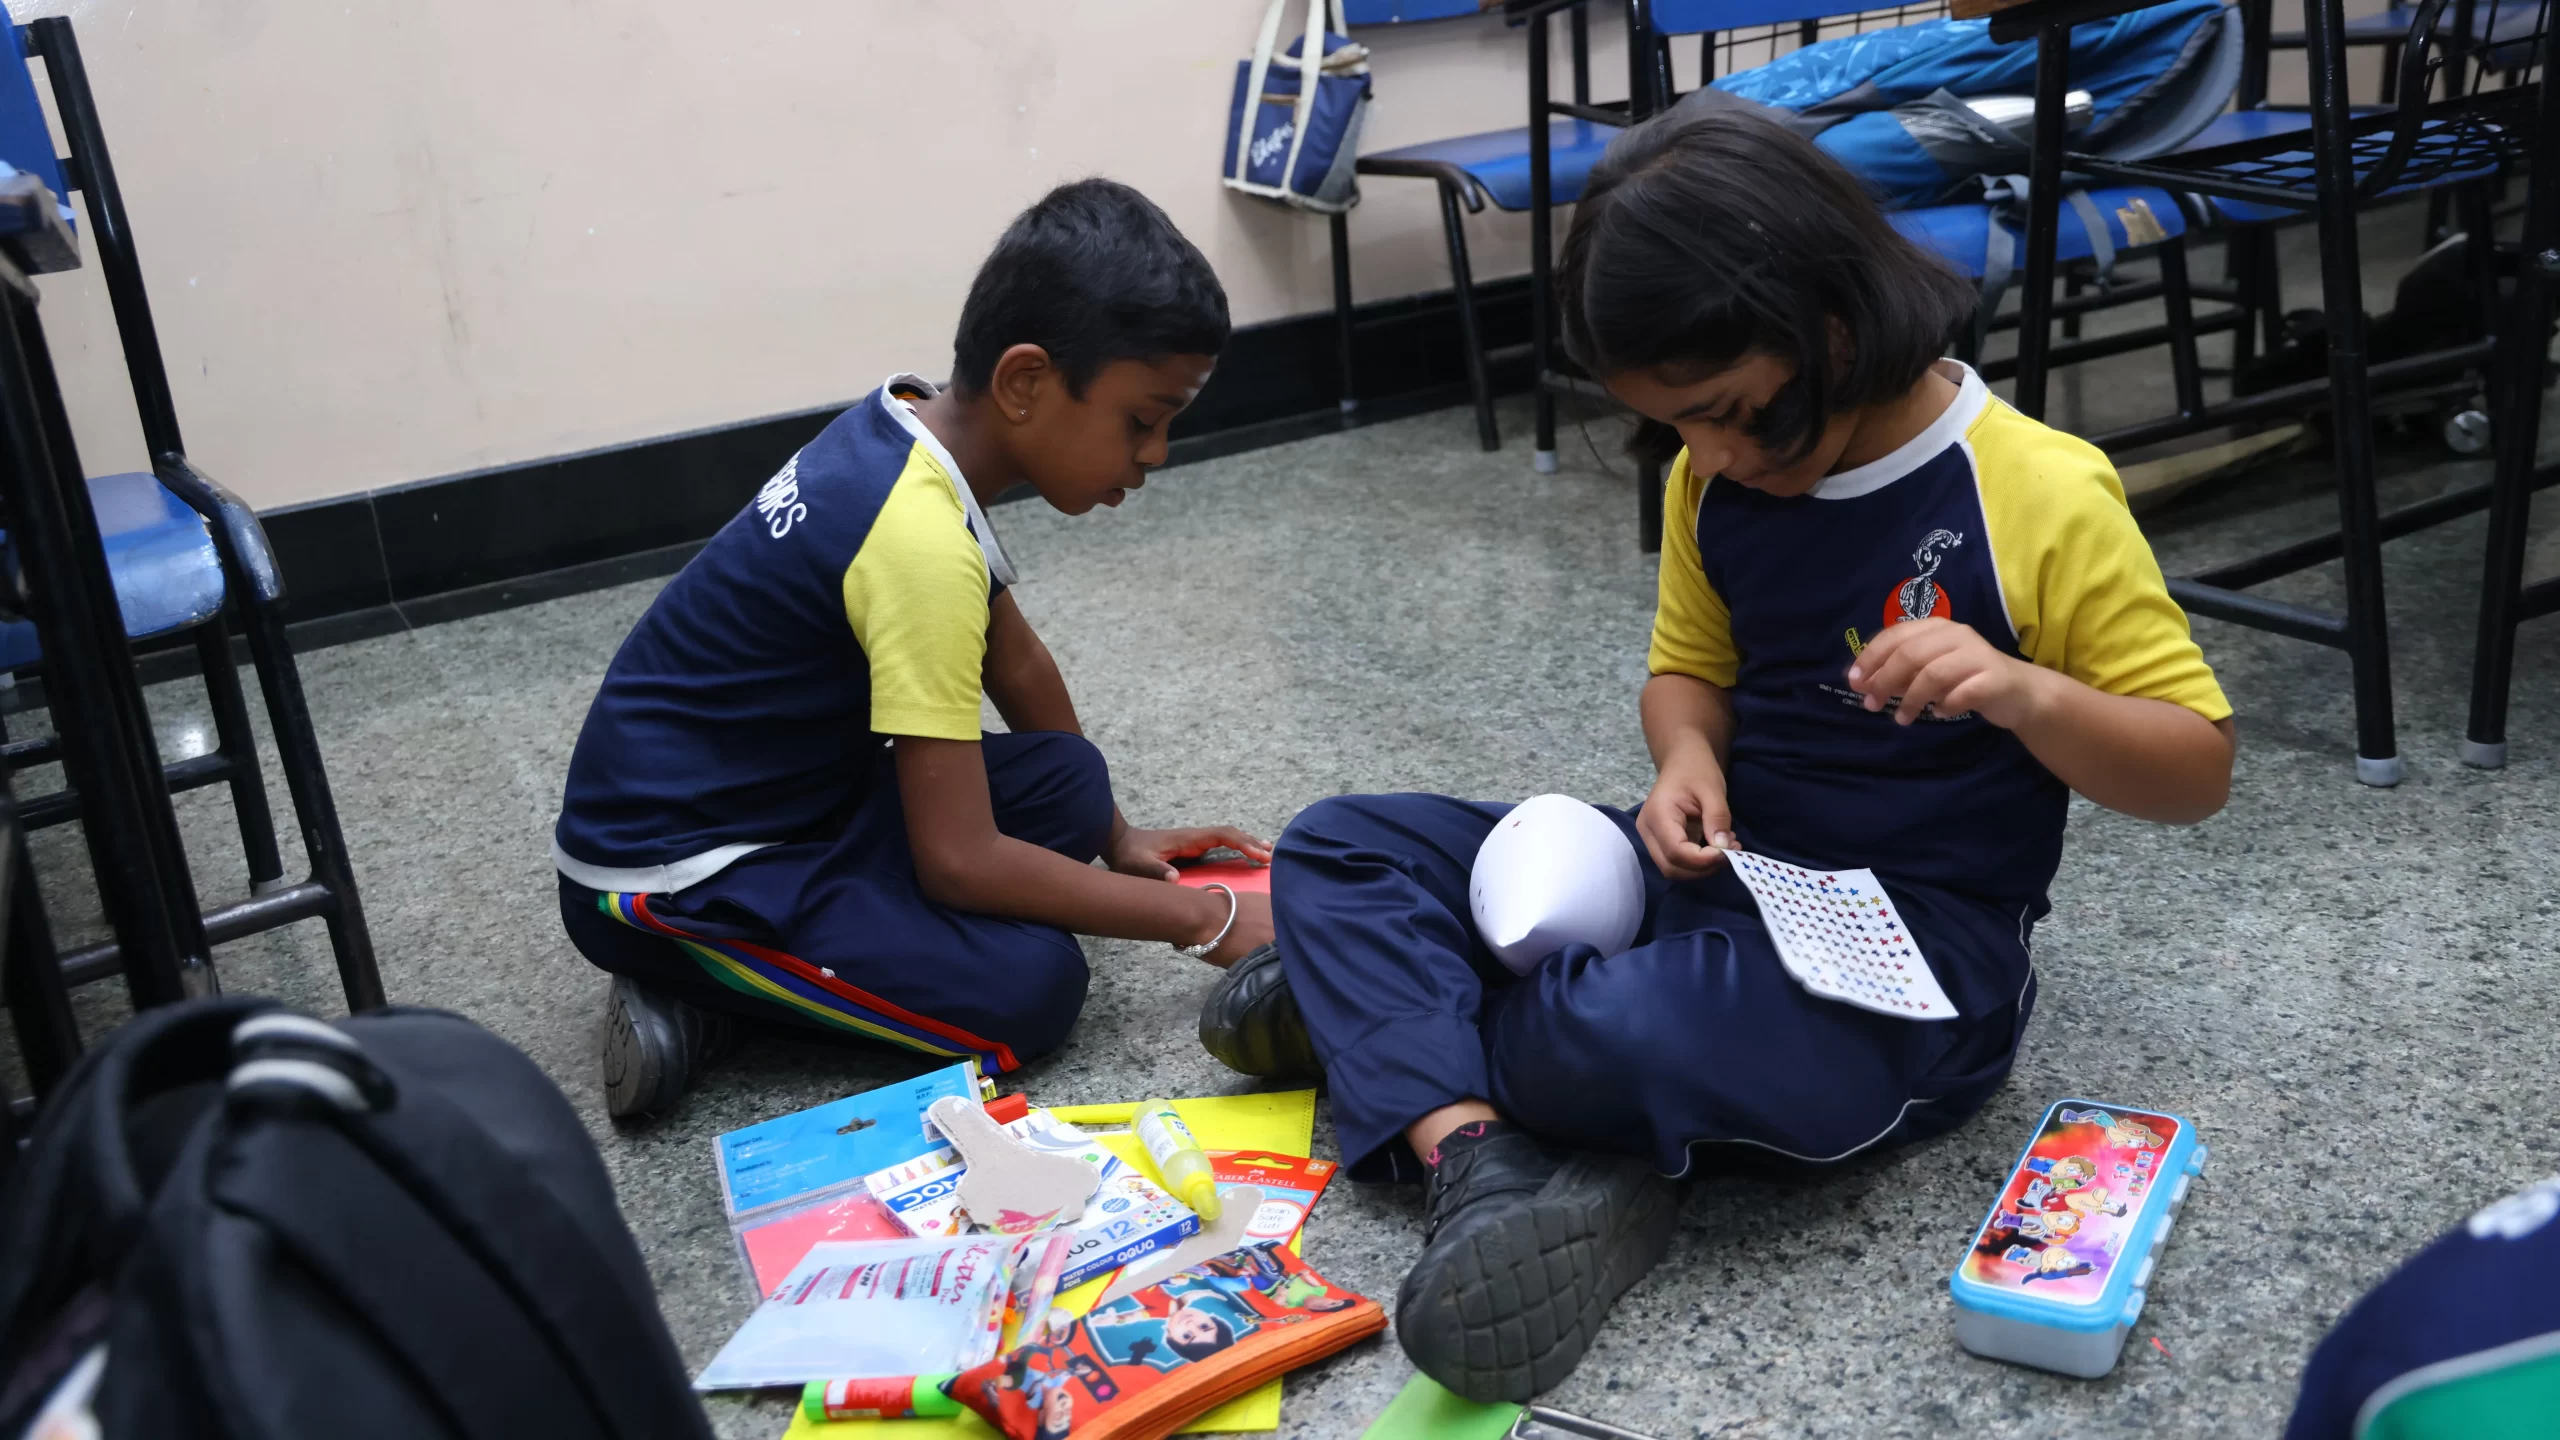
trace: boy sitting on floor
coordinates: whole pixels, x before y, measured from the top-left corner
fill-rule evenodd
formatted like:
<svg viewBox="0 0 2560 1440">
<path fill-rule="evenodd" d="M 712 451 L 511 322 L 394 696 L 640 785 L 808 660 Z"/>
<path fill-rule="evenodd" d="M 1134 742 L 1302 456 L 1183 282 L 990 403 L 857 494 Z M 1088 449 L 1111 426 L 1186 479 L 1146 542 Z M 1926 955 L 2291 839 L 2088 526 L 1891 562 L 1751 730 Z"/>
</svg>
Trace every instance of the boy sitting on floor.
<svg viewBox="0 0 2560 1440">
<path fill-rule="evenodd" d="M 1742 1145 L 1818 1163 L 1944 1131 L 1977 1109 L 2007 1074 L 2036 995 L 2026 940 L 2059 862 L 2069 793 L 2155 821 L 2200 821 L 2224 804 L 2234 750 L 2228 709 L 2100 452 L 2014 412 L 1939 349 L 1974 304 L 1969 288 L 1897 235 L 1849 173 L 1803 138 L 1760 116 L 1714 113 L 1629 130 L 1590 176 L 1560 262 L 1560 306 L 1569 350 L 1680 454 L 1671 469 L 1643 726 L 1659 776 L 1639 815 L 1608 812 L 1647 861 L 1647 916 L 1633 948 L 1612 957 L 1570 946 L 1515 979 L 1472 929 L 1469 884 L 1474 856 L 1509 807 L 1428 795 L 1340 797 L 1307 808 L 1282 836 L 1273 866 L 1278 945 L 1238 962 L 1203 1008 L 1203 1043 L 1248 1074 L 1327 1075 L 1342 1153 L 1356 1176 L 1428 1178 L 1426 1247 L 1398 1296 L 1398 1337 L 1418 1368 L 1469 1399 L 1521 1401 L 1565 1378 L 1611 1306 L 1667 1249 L 1677 1208 L 1669 1185 L 1700 1144 Z M 1739 847 L 1817 869 L 1873 868 L 1962 1018 L 1917 1022 L 1814 996 L 1792 980 L 1723 850 Z"/>
<path fill-rule="evenodd" d="M 614 658 L 577 741 L 553 844 L 563 921 L 576 948 L 612 975 L 602 1054 L 609 1112 L 620 1119 L 672 1107 L 731 1015 L 783 1020 L 1009 1070 L 1061 1044 L 1084 1002 L 1088 970 L 1073 932 L 1169 942 L 1221 966 L 1270 937 L 1267 897 L 1178 887 L 1169 860 L 1227 846 L 1266 859 L 1263 843 L 1231 827 L 1142 831 L 1124 821 L 1054 662 L 1007 589 L 1015 578 L 984 508 L 1019 483 L 1068 515 L 1119 502 L 1167 458 L 1167 426 L 1200 392 L 1230 331 L 1225 296 L 1208 263 L 1155 205 L 1124 185 L 1092 179 L 1058 188 L 1015 219 L 977 275 L 960 314 L 951 387 L 895 376 L 804 447 L 659 595 Z M 982 691 L 1012 731 L 981 736 Z"/>
</svg>

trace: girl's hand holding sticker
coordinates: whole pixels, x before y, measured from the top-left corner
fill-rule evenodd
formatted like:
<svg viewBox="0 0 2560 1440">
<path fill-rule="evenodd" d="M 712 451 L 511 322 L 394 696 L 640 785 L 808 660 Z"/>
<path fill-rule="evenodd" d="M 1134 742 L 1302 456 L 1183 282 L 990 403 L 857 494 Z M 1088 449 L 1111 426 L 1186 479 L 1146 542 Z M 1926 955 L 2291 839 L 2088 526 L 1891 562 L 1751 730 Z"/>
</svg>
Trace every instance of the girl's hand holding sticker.
<svg viewBox="0 0 2560 1440">
<path fill-rule="evenodd" d="M 1702 765 L 1665 764 L 1639 813 L 1637 828 L 1652 859 L 1663 874 L 1676 881 L 1702 877 L 1723 861 L 1723 850 L 1736 844 L 1722 775 L 1710 759 Z"/>
<path fill-rule="evenodd" d="M 1938 717 L 1951 720 L 1972 712 L 2005 729 L 2017 729 L 2030 715 L 2043 677 L 2052 673 L 1999 651 L 1970 626 L 1944 619 L 1928 618 L 1891 625 L 1866 646 L 1846 674 L 1850 687 L 1864 697 L 1864 708 L 1871 713 L 1893 707 L 1896 724 L 1910 725 L 1933 706 Z"/>
</svg>

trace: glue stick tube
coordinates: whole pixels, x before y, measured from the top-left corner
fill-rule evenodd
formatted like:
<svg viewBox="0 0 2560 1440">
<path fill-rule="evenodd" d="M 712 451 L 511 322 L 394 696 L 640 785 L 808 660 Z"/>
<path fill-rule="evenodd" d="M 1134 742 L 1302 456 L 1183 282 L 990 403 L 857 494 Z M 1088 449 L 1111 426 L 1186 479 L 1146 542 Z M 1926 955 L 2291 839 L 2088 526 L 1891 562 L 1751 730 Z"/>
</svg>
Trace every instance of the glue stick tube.
<svg viewBox="0 0 2560 1440">
<path fill-rule="evenodd" d="M 802 1398 L 802 1412 L 812 1423 L 865 1419 L 893 1419 L 958 1416 L 962 1408 L 945 1390 L 953 1374 L 873 1379 L 843 1379 L 806 1382 Z"/>
<path fill-rule="evenodd" d="M 1213 1169 L 1202 1147 L 1168 1100 L 1154 1098 L 1140 1107 L 1130 1125 L 1145 1147 L 1162 1182 L 1205 1222 L 1215 1222 L 1222 1214 Z"/>
</svg>

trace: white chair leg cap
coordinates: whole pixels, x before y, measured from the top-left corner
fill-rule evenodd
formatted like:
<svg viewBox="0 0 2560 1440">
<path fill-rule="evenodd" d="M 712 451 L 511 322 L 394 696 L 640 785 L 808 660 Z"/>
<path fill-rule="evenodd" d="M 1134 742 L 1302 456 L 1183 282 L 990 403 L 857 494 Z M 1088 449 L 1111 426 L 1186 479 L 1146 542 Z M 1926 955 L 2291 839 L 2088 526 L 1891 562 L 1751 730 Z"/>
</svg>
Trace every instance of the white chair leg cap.
<svg viewBox="0 0 2560 1440">
<path fill-rule="evenodd" d="M 2478 768 L 2489 769 L 2503 768 L 2507 761 L 2507 746 L 2506 742 L 2484 743 L 2465 739 L 2460 745 L 2460 759 L 2464 764 Z"/>
<path fill-rule="evenodd" d="M 1538 450 L 1533 453 L 1533 468 L 1537 474 L 1557 474 L 1560 468 L 1557 452 L 1553 450 Z"/>
<path fill-rule="evenodd" d="M 2403 761 L 2396 755 L 2377 759 L 2359 756 L 2356 761 L 2357 780 L 2366 785 L 2385 788 L 2398 785 L 2404 775 Z"/>
</svg>

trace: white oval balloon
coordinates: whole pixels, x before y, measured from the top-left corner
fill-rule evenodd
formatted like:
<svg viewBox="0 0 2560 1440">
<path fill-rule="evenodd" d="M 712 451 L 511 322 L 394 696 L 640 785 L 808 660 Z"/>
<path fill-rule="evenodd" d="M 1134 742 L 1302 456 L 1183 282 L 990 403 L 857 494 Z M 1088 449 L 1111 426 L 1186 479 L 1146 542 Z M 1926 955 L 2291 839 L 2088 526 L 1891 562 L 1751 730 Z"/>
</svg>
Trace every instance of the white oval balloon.
<svg viewBox="0 0 2560 1440">
<path fill-rule="evenodd" d="M 1568 796 L 1548 794 L 1524 801 L 1499 822 L 1479 850 L 1470 877 L 1470 908 L 1480 936 L 1509 969 L 1521 974 L 1572 943 L 1588 944 L 1606 957 L 1628 949 L 1641 925 L 1644 908 L 1643 874 L 1632 845 L 1615 823 L 1592 806 Z"/>
</svg>

